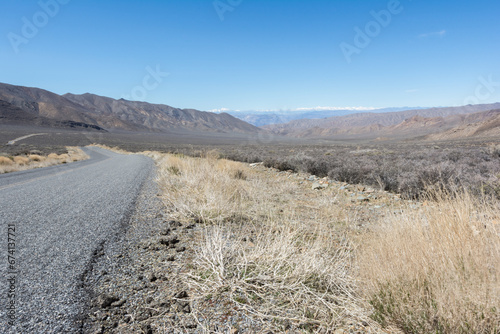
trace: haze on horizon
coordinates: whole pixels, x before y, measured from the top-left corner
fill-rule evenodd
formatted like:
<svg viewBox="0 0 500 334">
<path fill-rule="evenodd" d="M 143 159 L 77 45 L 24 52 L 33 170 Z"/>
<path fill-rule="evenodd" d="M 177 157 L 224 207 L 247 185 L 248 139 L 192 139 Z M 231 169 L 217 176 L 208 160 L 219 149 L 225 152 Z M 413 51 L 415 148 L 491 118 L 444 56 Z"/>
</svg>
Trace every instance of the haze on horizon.
<svg viewBox="0 0 500 334">
<path fill-rule="evenodd" d="M 21 2 L 7 2 L 2 5 L 0 52 L 1 82 L 46 89 L 60 94 L 69 93 L 81 94 L 87 92 L 119 99 L 125 98 L 201 110 L 292 110 L 323 107 L 340 108 L 376 108 L 410 106 L 432 107 L 496 102 L 500 100 L 500 78 L 498 56 L 500 47 L 497 20 L 500 4 L 490 0 L 449 2 L 441 0 L 430 2 L 405 0 L 375 1 L 259 1 L 239 0 L 143 1 L 107 1 L 32 0 Z"/>
</svg>

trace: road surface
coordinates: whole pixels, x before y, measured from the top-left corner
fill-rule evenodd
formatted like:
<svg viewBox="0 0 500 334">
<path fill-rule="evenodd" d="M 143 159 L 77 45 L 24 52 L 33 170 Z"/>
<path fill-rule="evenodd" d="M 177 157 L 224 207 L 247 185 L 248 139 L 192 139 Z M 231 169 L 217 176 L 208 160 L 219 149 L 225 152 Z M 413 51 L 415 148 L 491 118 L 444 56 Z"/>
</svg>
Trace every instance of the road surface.
<svg viewBox="0 0 500 334">
<path fill-rule="evenodd" d="M 148 157 L 137 155 L 122 155 L 98 148 L 84 148 L 90 159 L 69 164 L 0 175 L 0 221 L 2 225 L 0 236 L 0 250 L 2 278 L 0 285 L 1 300 L 0 317 L 0 333 L 79 333 L 80 319 L 86 309 L 88 295 L 83 287 L 82 280 L 96 251 L 104 243 L 116 242 L 126 226 L 128 216 L 134 208 L 134 203 L 141 186 L 151 173 L 154 164 Z M 9 324 L 11 319 L 15 320 L 15 325 Z M 8 261 L 13 263 L 11 268 Z"/>
<path fill-rule="evenodd" d="M 45 135 L 47 134 L 45 133 L 41 133 L 37 134 L 32 134 L 20 137 L 15 139 L 8 142 L 7 145 L 13 145 L 17 142 L 34 136 Z"/>
</svg>

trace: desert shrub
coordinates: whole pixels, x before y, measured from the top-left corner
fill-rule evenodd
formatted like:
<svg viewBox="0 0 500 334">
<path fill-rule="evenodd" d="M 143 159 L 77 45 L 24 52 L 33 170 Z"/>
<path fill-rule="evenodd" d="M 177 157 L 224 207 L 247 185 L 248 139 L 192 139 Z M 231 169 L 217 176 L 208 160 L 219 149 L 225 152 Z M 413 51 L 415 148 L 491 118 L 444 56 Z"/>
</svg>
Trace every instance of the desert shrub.
<svg viewBox="0 0 500 334">
<path fill-rule="evenodd" d="M 58 156 L 58 159 L 62 161 L 68 161 L 70 158 L 68 154 L 62 154 Z"/>
<path fill-rule="evenodd" d="M 233 173 L 233 177 L 236 179 L 243 180 L 247 180 L 247 177 L 244 171 L 240 169 L 238 169 Z"/>
<path fill-rule="evenodd" d="M 171 174 L 176 175 L 180 175 L 181 173 L 180 169 L 178 168 L 180 167 L 174 166 L 169 166 L 168 168 L 167 166 L 167 171 Z"/>
<path fill-rule="evenodd" d="M 9 166 L 13 165 L 13 161 L 10 158 L 6 157 L 0 156 L 0 165 L 3 166 Z"/>
<path fill-rule="evenodd" d="M 289 162 L 289 161 L 284 160 L 266 159 L 264 162 L 264 166 L 265 166 L 269 168 L 273 168 L 277 169 L 281 171 L 286 171 L 290 170 L 293 171 L 297 171 L 297 167 Z"/>
<path fill-rule="evenodd" d="M 22 166 L 26 165 L 28 164 L 30 160 L 26 157 L 21 156 L 18 156 L 14 157 L 14 162 L 19 165 Z"/>
<path fill-rule="evenodd" d="M 47 157 L 50 159 L 58 159 L 59 157 L 59 155 L 55 153 L 50 153 Z"/>
<path fill-rule="evenodd" d="M 353 250 L 349 241 L 344 238 L 343 233 L 337 234 L 334 225 L 323 223 L 343 216 L 337 206 L 327 205 L 297 210 L 297 193 L 303 188 L 295 182 L 286 182 L 287 178 L 277 173 L 267 173 L 254 170 L 243 164 L 232 161 L 185 157 L 181 159 L 171 155 L 155 157 L 159 166 L 158 181 L 163 193 L 161 198 L 170 210 L 169 214 L 181 220 L 202 223 L 189 270 L 181 274 L 183 280 L 189 287 L 196 301 L 216 295 L 249 316 L 268 323 L 272 319 L 273 330 L 279 333 L 286 323 L 299 327 L 307 325 L 313 330 L 332 328 L 345 318 L 363 316 L 355 298 L 354 281 L 350 274 L 350 268 Z M 331 203 L 331 198 L 327 193 L 313 193 L 326 203 Z M 182 168 L 182 175 L 172 175 L 168 169 L 173 166 Z M 195 316 L 199 315 L 194 304 L 192 312 Z M 234 175 L 245 175 L 246 181 Z"/>
<path fill-rule="evenodd" d="M 32 161 L 36 162 L 40 162 L 44 160 L 44 157 L 41 156 L 36 154 L 31 154 L 27 157 Z"/>
<path fill-rule="evenodd" d="M 319 177 L 323 177 L 328 176 L 329 170 L 329 164 L 325 161 L 308 159 L 303 162 L 303 166 L 302 169 L 308 173 L 315 175 Z"/>
</svg>

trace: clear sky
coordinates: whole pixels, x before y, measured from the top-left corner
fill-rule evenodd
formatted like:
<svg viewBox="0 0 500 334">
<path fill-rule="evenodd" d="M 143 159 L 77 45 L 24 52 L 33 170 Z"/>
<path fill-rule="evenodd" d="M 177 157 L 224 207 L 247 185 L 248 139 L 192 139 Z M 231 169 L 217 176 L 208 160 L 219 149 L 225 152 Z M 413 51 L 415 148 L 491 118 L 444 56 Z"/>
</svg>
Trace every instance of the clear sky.
<svg viewBox="0 0 500 334">
<path fill-rule="evenodd" d="M 275 110 L 322 106 L 351 107 L 446 106 L 500 101 L 500 2 L 496 0 L 409 0 L 371 1 L 342 0 L 145 0 L 141 1 L 87 0 L 4 0 L 0 5 L 0 82 L 42 88 L 61 94 L 69 92 L 79 94 L 87 92 L 118 98 L 124 97 L 171 105 L 176 107 L 209 110 L 224 108 L 235 110 Z"/>
</svg>

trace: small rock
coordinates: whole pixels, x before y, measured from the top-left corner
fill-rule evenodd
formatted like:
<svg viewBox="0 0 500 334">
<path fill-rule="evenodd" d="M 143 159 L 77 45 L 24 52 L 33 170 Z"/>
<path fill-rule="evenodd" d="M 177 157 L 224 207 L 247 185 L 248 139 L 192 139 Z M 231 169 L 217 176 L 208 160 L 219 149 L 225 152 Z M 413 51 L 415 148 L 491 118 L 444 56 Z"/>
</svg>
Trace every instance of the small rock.
<svg viewBox="0 0 500 334">
<path fill-rule="evenodd" d="M 165 236 L 170 234 L 171 230 L 172 229 L 168 228 L 163 230 L 160 232 L 160 235 Z"/>
<path fill-rule="evenodd" d="M 172 221 L 168 221 L 167 224 L 171 227 L 181 227 L 182 225 L 183 224 L 177 221 L 171 220 Z"/>
<path fill-rule="evenodd" d="M 161 238 L 159 241 L 160 244 L 167 246 L 171 246 L 176 244 L 180 242 L 180 241 L 177 236 L 172 236 L 168 238 Z"/>
<path fill-rule="evenodd" d="M 328 188 L 328 184 L 322 184 L 318 182 L 314 182 L 316 183 L 313 183 L 312 188 L 314 190 L 319 190 Z"/>
<path fill-rule="evenodd" d="M 188 298 L 188 295 L 186 291 L 182 291 L 178 293 L 174 296 L 174 298 L 179 299 L 183 299 Z"/>
<path fill-rule="evenodd" d="M 122 300 L 117 301 L 111 304 L 112 307 L 119 307 L 123 306 L 126 302 L 126 299 L 122 299 Z"/>
<path fill-rule="evenodd" d="M 176 250 L 176 252 L 182 252 L 186 251 L 186 247 L 182 246 L 183 247 L 178 247 Z"/>
<path fill-rule="evenodd" d="M 171 304 L 172 304 L 171 301 L 167 300 L 168 301 L 158 302 L 152 305 L 152 307 L 160 309 L 160 308 L 163 309 L 170 308 Z"/>
<path fill-rule="evenodd" d="M 155 282 L 158 279 L 154 272 L 148 272 L 146 275 L 147 280 L 151 282 Z"/>
<path fill-rule="evenodd" d="M 114 303 L 120 300 L 118 297 L 104 294 L 102 295 L 100 295 L 97 300 L 98 306 L 101 308 L 107 308 L 113 304 Z"/>
</svg>

